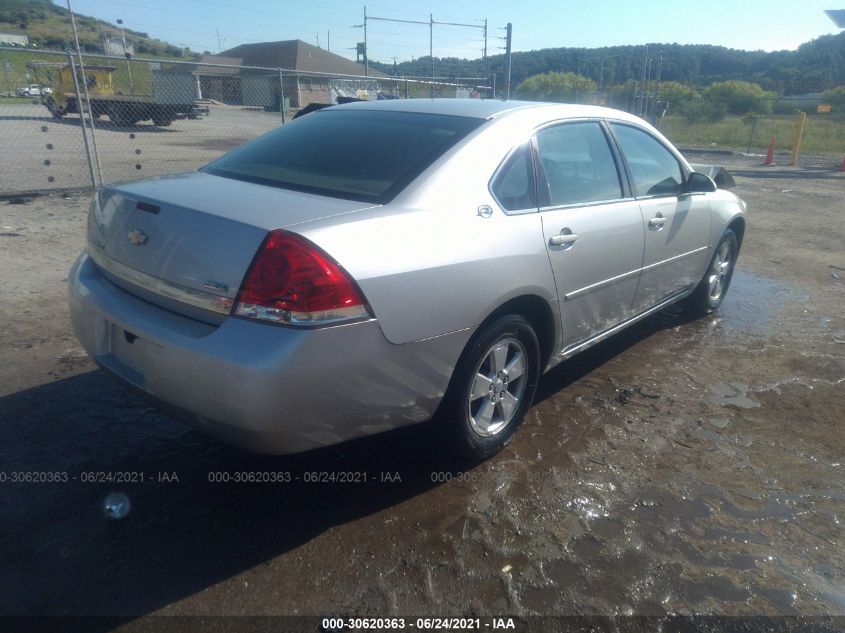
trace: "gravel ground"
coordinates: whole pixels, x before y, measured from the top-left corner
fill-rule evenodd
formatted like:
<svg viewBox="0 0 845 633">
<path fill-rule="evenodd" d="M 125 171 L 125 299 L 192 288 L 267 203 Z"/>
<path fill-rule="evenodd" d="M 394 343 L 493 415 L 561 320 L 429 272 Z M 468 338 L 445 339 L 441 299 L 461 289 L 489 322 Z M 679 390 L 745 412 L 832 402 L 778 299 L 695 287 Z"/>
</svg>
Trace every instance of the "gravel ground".
<svg viewBox="0 0 845 633">
<path fill-rule="evenodd" d="M 845 251 L 845 175 L 823 170 L 757 167 L 753 158 L 726 159 L 750 208 L 748 230 L 732 287 L 721 312 L 691 323 L 672 311 L 655 316 L 548 373 L 522 429 L 501 455 L 471 468 L 448 458 L 424 426 L 293 457 L 259 457 L 221 445 L 152 410 L 94 368 L 70 333 L 65 295 L 66 273 L 84 241 L 86 197 L 41 197 L 24 204 L 0 204 L 0 477 L 0 614 L 212 615 L 265 614 L 596 614 L 845 615 L 845 430 L 842 425 L 845 388 Z M 287 484 L 209 483 L 209 473 L 290 472 L 301 480 Z M 127 494 L 133 507 L 122 521 L 108 521 L 101 510 L 103 497 L 114 490 Z M 304 480 L 317 471 L 367 472 L 367 483 L 311 483 Z M 68 482 L 10 483 L 12 472 L 67 473 Z M 144 482 L 87 482 L 97 472 L 144 473 Z"/>
</svg>

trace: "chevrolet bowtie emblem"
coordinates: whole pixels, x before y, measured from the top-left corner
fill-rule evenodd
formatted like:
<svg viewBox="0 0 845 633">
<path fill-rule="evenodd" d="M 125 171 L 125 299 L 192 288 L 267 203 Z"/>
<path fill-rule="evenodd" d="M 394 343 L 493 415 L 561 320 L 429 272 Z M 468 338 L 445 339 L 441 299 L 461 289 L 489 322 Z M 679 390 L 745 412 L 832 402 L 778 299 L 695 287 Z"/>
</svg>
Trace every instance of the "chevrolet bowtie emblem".
<svg viewBox="0 0 845 633">
<path fill-rule="evenodd" d="M 146 234 L 139 230 L 135 229 L 128 233 L 128 238 L 131 243 L 136 246 L 140 246 L 145 244 L 148 238 Z"/>
</svg>

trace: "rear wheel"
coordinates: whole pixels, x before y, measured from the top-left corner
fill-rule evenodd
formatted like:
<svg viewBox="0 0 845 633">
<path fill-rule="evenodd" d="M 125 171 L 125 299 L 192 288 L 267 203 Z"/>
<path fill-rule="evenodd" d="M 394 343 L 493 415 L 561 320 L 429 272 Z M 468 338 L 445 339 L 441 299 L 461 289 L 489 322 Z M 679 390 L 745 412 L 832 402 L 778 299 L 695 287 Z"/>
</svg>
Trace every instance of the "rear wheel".
<svg viewBox="0 0 845 633">
<path fill-rule="evenodd" d="M 455 369 L 449 389 L 438 413 L 439 422 L 459 452 L 472 459 L 484 459 L 498 452 L 509 440 L 521 422 L 533 399 L 538 381 L 540 356 L 538 339 L 530 323 L 519 315 L 512 314 L 499 317 L 476 334 L 464 351 Z"/>
<path fill-rule="evenodd" d="M 691 295 L 684 300 L 684 306 L 691 315 L 703 316 L 719 308 L 729 288 L 738 254 L 738 241 L 734 232 L 728 228 L 716 248 L 705 275 Z"/>
<path fill-rule="evenodd" d="M 154 126 L 165 127 L 169 126 L 173 122 L 173 118 L 165 114 L 158 113 L 151 116 Z"/>
</svg>

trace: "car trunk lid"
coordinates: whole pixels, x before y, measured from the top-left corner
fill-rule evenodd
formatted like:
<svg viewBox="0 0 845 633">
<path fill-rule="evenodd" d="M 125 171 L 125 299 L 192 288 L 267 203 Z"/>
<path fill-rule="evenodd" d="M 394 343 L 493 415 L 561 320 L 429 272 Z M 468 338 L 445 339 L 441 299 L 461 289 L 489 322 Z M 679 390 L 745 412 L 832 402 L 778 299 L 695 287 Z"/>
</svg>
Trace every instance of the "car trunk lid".
<svg viewBox="0 0 845 633">
<path fill-rule="evenodd" d="M 89 219 L 89 255 L 114 283 L 143 298 L 185 315 L 216 324 L 227 316 L 252 259 L 270 230 L 291 227 L 301 223 L 370 208 L 372 204 L 291 191 L 214 176 L 197 172 L 128 184 L 104 187 L 98 194 Z"/>
</svg>

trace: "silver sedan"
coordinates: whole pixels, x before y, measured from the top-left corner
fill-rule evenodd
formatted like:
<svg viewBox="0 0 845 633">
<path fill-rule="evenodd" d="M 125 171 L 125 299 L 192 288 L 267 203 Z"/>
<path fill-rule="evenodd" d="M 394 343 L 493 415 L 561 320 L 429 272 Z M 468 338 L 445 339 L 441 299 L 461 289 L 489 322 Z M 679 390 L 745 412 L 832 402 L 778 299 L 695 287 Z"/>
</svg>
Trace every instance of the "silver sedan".
<svg viewBox="0 0 845 633">
<path fill-rule="evenodd" d="M 354 103 L 314 112 L 240 147 L 196 172 L 101 188 L 90 206 L 87 246 L 70 273 L 70 306 L 75 333 L 96 362 L 163 408 L 203 431 L 250 450 L 274 453 L 303 451 L 435 418 L 457 449 L 477 459 L 494 454 L 510 439 L 531 404 L 540 375 L 563 360 L 676 301 L 698 315 L 717 309 L 726 294 L 745 230 L 745 203 L 694 169 L 657 130 L 630 114 L 601 107 L 473 100 L 406 100 Z"/>
</svg>

